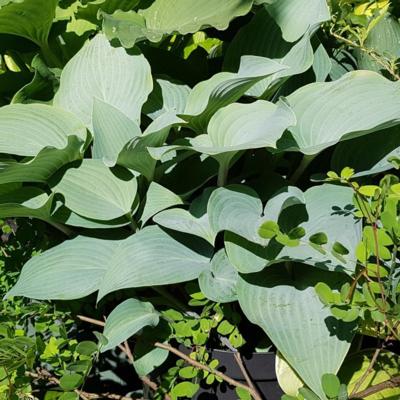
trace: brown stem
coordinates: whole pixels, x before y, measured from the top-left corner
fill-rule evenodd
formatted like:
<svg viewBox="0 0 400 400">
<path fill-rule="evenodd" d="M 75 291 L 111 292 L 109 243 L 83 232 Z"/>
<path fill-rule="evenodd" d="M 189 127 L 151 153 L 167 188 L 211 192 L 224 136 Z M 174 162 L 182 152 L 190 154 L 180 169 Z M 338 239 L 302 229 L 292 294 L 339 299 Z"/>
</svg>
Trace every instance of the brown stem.
<svg viewBox="0 0 400 400">
<path fill-rule="evenodd" d="M 116 394 L 110 393 L 104 393 L 100 394 L 90 393 L 76 389 L 74 391 L 80 398 L 84 400 L 101 399 L 124 400 L 132 400 L 132 398 Z M 51 375 L 48 371 L 44 370 L 38 370 L 36 373 L 27 371 L 25 372 L 26 376 L 33 378 L 33 379 L 44 380 L 56 385 L 59 385 L 60 383 L 59 379 Z"/>
<path fill-rule="evenodd" d="M 351 393 L 351 395 L 353 395 L 358 391 L 362 384 L 371 372 L 380 353 L 382 349 L 382 345 L 376 349 L 369 365 L 367 369 L 356 383 Z"/>
<path fill-rule="evenodd" d="M 217 376 L 229 384 L 233 386 L 241 388 L 248 391 L 252 396 L 254 400 L 262 400 L 259 394 L 255 390 L 248 386 L 241 383 L 226 375 L 219 371 L 209 367 L 208 365 L 204 365 L 195 360 L 192 359 L 188 356 L 177 349 L 167 344 L 156 342 L 153 346 L 167 350 L 172 353 L 173 353 L 179 357 L 184 360 L 189 364 L 199 369 L 206 371 L 211 374 Z"/>
<path fill-rule="evenodd" d="M 363 399 L 371 395 L 379 392 L 386 389 L 399 387 L 400 385 L 400 375 L 391 378 L 378 384 L 372 386 L 362 391 L 356 393 L 352 393 L 349 398 L 352 399 L 356 398 Z"/>
<path fill-rule="evenodd" d="M 134 360 L 133 355 L 127 341 L 126 342 L 125 340 L 124 345 L 118 345 L 118 347 L 127 357 L 131 363 L 132 365 Z M 79 315 L 76 317 L 82 321 L 90 323 L 95 325 L 104 327 L 105 326 L 105 322 L 85 316 Z M 139 377 L 143 384 L 149 387 L 154 391 L 158 391 L 158 385 L 149 378 L 150 377 L 145 376 L 141 376 Z M 166 394 L 164 396 L 165 400 L 171 400 L 170 396 Z"/>
<path fill-rule="evenodd" d="M 204 365 L 192 359 L 185 354 L 181 352 L 175 348 L 167 344 L 156 342 L 153 346 L 167 350 L 172 353 L 183 359 L 189 363 L 197 368 L 204 370 L 219 377 L 231 385 L 237 387 L 239 387 L 246 390 L 253 396 L 254 400 L 262 400 L 262 399 L 255 389 L 249 386 L 243 384 L 239 382 L 217 370 L 211 368 L 207 365 Z M 102 321 L 98 320 L 85 316 L 79 315 L 77 317 L 81 320 L 87 322 L 100 326 L 104 326 L 106 324 Z M 120 344 L 119 348 L 126 354 L 126 348 Z M 165 398 L 167 399 L 167 395 Z"/>
<path fill-rule="evenodd" d="M 262 398 L 261 397 L 258 392 L 249 375 L 243 363 L 240 353 L 237 350 L 236 352 L 235 350 L 234 355 L 235 360 L 239 367 L 246 381 L 248 386 L 255 392 L 257 393 L 260 398 Z"/>
<path fill-rule="evenodd" d="M 389 72 L 392 77 L 397 80 L 400 80 L 400 76 L 392 67 L 382 60 L 380 55 L 373 50 L 371 49 L 365 48 L 365 47 L 346 38 L 338 34 L 331 29 L 330 31 L 331 35 L 340 41 L 341 41 L 351 47 L 356 48 L 366 53 L 385 69 Z"/>
</svg>

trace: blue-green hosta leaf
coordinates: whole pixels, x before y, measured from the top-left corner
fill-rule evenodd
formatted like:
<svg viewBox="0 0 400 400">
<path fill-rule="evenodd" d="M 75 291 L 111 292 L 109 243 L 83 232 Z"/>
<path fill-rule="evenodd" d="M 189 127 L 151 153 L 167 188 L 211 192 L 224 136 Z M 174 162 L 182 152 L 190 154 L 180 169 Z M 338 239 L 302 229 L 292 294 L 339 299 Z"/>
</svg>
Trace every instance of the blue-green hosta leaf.
<svg viewBox="0 0 400 400">
<path fill-rule="evenodd" d="M 4 194 L 0 195 L 0 218 L 15 217 L 32 217 L 46 220 L 50 218 L 53 196 L 50 196 L 41 189 L 34 187 L 23 187 Z"/>
<path fill-rule="evenodd" d="M 217 111 L 211 119 L 207 129 L 207 134 L 200 135 L 190 140 L 191 146 L 197 151 L 205 154 L 214 155 L 229 152 L 236 152 L 242 150 L 269 147 L 276 147 L 276 142 L 287 128 L 296 124 L 296 118 L 292 111 L 284 101 L 279 101 L 277 105 L 266 101 L 260 100 L 250 104 L 245 104 L 235 103 L 227 106 Z"/>
<path fill-rule="evenodd" d="M 288 67 L 276 61 L 262 57 L 254 56 L 242 56 L 238 73 L 222 72 L 214 75 L 208 80 L 198 83 L 189 94 L 185 110 L 181 117 L 189 122 L 189 126 L 198 133 L 204 133 L 210 119 L 217 110 L 236 101 L 251 88 L 254 84 L 270 75 L 288 68 Z"/>
<path fill-rule="evenodd" d="M 275 88 L 289 77 L 304 72 L 310 67 L 313 62 L 313 51 L 310 42 L 310 33 L 308 32 L 298 43 L 294 44 L 288 42 L 283 39 L 281 30 L 267 12 L 265 8 L 261 8 L 255 15 L 250 23 L 241 28 L 229 46 L 224 61 L 224 70 L 231 71 L 236 71 L 240 62 L 240 58 L 244 55 L 253 55 L 273 59 L 289 68 L 280 71 L 256 83 L 253 87 L 248 90 L 246 94 L 257 97 L 264 95 L 270 88 Z"/>
<path fill-rule="evenodd" d="M 318 282 L 326 282 L 331 288 L 336 288 L 343 284 L 343 274 L 328 274 L 305 266 L 295 265 L 292 278 L 282 266 L 270 267 L 268 274 L 262 273 L 241 276 L 237 287 L 240 306 L 250 321 L 262 327 L 270 339 L 303 381 L 316 393 L 323 399 L 327 399 L 321 386 L 321 376 L 326 373 L 337 373 L 349 349 L 353 336 L 354 324 L 345 323 L 335 319 L 331 314 L 330 310 L 323 305 L 315 292 L 314 285 Z"/>
<path fill-rule="evenodd" d="M 143 225 L 152 217 L 161 211 L 173 206 L 179 205 L 183 203 L 182 199 L 170 190 L 165 188 L 156 182 L 152 182 L 149 187 L 146 196 L 146 200 L 144 208 L 140 219 Z"/>
<path fill-rule="evenodd" d="M 13 104 L 26 104 L 35 103 L 42 92 L 49 91 L 50 93 L 54 93 L 55 88 L 58 84 L 58 80 L 55 76 L 54 70 L 48 67 L 44 60 L 37 54 L 31 61 L 31 67 L 34 71 L 34 75 L 31 81 L 18 90 L 14 95 L 10 103 Z"/>
<path fill-rule="evenodd" d="M 267 6 L 267 10 L 281 28 L 284 39 L 289 42 L 293 42 L 299 39 L 305 32 L 321 23 L 330 19 L 330 13 L 326 0 L 278 0 Z"/>
<path fill-rule="evenodd" d="M 171 284 L 188 281 L 197 278 L 202 271 L 209 268 L 209 264 L 212 248 L 199 248 L 197 243 L 176 239 L 155 226 L 150 226 L 123 240 L 105 240 L 89 237 L 79 236 L 30 259 L 24 266 L 18 282 L 9 292 L 7 296 L 22 296 L 39 299 L 73 299 L 82 297 L 99 290 L 99 299 L 108 293 L 119 289 Z"/>
<path fill-rule="evenodd" d="M 145 376 L 152 372 L 154 369 L 164 363 L 168 357 L 169 353 L 168 351 L 160 348 L 154 348 L 138 358 L 139 357 L 135 357 L 133 364 L 136 372 L 139 376 Z"/>
<path fill-rule="evenodd" d="M 373 175 L 393 168 L 393 165 L 387 160 L 391 157 L 400 157 L 400 129 L 398 125 L 390 128 L 346 141 L 338 144 L 333 154 L 331 161 L 331 169 L 340 172 L 345 166 L 351 166 L 356 171 L 355 176 Z M 368 153 L 368 157 L 364 156 Z"/>
<path fill-rule="evenodd" d="M 202 271 L 208 268 L 212 248 L 187 238 L 176 238 L 155 226 L 149 226 L 126 240 L 117 255 L 115 262 L 105 275 L 99 291 L 99 299 L 111 292 L 125 288 L 164 285 L 188 281 L 197 278 Z"/>
<path fill-rule="evenodd" d="M 32 41 L 41 47 L 46 47 L 48 37 L 53 21 L 58 1 L 56 0 L 25 0 L 16 2 L 8 2 L 0 8 L 0 33 L 10 34 L 20 36 Z"/>
<path fill-rule="evenodd" d="M 247 95 L 257 97 L 263 96 L 269 89 L 273 90 L 291 76 L 300 74 L 308 70 L 312 64 L 314 58 L 313 51 L 310 40 L 310 33 L 307 32 L 288 52 L 286 55 L 277 61 L 283 65 L 287 66 L 288 68 L 278 72 L 258 82 L 246 92 Z"/>
<path fill-rule="evenodd" d="M 322 43 L 318 47 L 314 54 L 313 70 L 316 77 L 316 82 L 324 82 L 329 75 L 332 68 L 332 62 L 329 56 Z"/>
<path fill-rule="evenodd" d="M 400 22 L 389 13 L 387 13 L 376 25 L 369 33 L 364 45 L 368 49 L 372 49 L 379 54 L 388 59 L 392 59 L 394 60 L 398 58 L 400 54 Z M 379 72 L 383 67 L 375 61 L 365 52 L 356 50 L 355 52 L 358 62 L 358 69 L 367 69 Z"/>
<path fill-rule="evenodd" d="M 61 74 L 60 87 L 54 99 L 54 104 L 73 113 L 91 129 L 94 98 L 97 98 L 113 106 L 135 121 L 140 121 L 141 109 L 153 87 L 150 66 L 143 55 L 128 55 L 124 49 L 112 47 L 104 35 L 99 34 L 86 45 L 67 63 Z"/>
<path fill-rule="evenodd" d="M 147 115 L 154 120 L 161 115 L 167 112 L 172 112 L 176 114 L 184 113 L 188 96 L 190 92 L 189 86 L 166 79 L 157 79 L 154 85 L 153 91 L 146 102 L 143 107 L 143 113 Z"/>
<path fill-rule="evenodd" d="M 16 104 L 5 106 L 0 108 L 0 153 L 12 154 L 24 156 L 35 156 L 46 147 L 52 147 L 58 149 L 63 149 L 68 145 L 68 136 L 77 136 L 83 143 L 86 139 L 86 130 L 82 123 L 73 115 L 61 109 L 43 104 L 30 104 L 28 105 Z"/>
<path fill-rule="evenodd" d="M 104 240 L 90 237 L 78 236 L 77 238 L 67 241 L 30 259 L 24 266 L 18 281 L 8 294 L 8 296 L 23 296 L 42 300 L 47 299 L 74 299 L 84 297 L 96 291 L 99 287 L 116 249 L 122 241 Z"/>
<path fill-rule="evenodd" d="M 212 245 L 214 245 L 215 238 L 215 234 L 210 227 L 207 215 L 204 215 L 198 218 L 192 215 L 189 211 L 178 208 L 172 208 L 174 209 L 165 210 L 154 216 L 154 222 L 166 228 L 186 233 L 200 237 L 207 241 Z"/>
<path fill-rule="evenodd" d="M 207 212 L 211 228 L 214 232 L 229 231 L 248 239 L 249 240 L 258 243 L 265 243 L 258 234 L 258 229 L 261 224 L 263 208 L 262 203 L 257 194 L 253 189 L 243 185 L 229 185 L 229 186 L 215 190 L 210 197 L 207 208 Z"/>
<path fill-rule="evenodd" d="M 111 220 L 130 213 L 137 191 L 137 181 L 131 173 L 125 170 L 119 169 L 112 171 L 99 160 L 85 159 L 78 168 L 70 168 L 65 172 L 60 181 L 55 184 L 53 191 L 63 195 L 65 204 L 69 209 L 83 217 L 100 220 Z"/>
<path fill-rule="evenodd" d="M 93 105 L 93 133 L 94 137 L 92 157 L 96 159 L 101 159 L 106 165 L 111 167 L 116 164 L 119 154 L 127 143 L 133 138 L 141 135 L 141 130 L 137 123 L 133 120 L 129 118 L 123 113 L 111 105 L 95 98 Z"/>
<path fill-rule="evenodd" d="M 75 227 L 85 228 L 90 229 L 110 229 L 124 226 L 129 224 L 133 221 L 126 216 L 107 221 L 103 220 L 97 220 L 93 219 L 85 218 L 73 212 L 66 207 L 64 205 L 61 201 L 57 201 L 52 212 L 50 222 L 54 222 Z"/>
<path fill-rule="evenodd" d="M 352 214 L 352 189 L 331 185 L 323 185 L 311 188 L 303 194 L 299 189 L 289 187 L 279 193 L 269 200 L 263 210 L 261 202 L 255 192 L 246 187 L 238 185 L 232 185 L 225 188 L 220 188 L 214 191 L 210 198 L 208 206 L 208 214 L 211 226 L 215 232 L 222 231 L 228 231 L 225 240 L 225 244 L 228 256 L 233 265 L 241 272 L 245 273 L 258 272 L 266 266 L 280 261 L 295 260 L 324 269 L 346 271 L 350 273 L 355 269 L 355 249 L 361 237 L 361 226 L 354 218 Z M 297 247 L 283 247 L 274 240 L 262 239 L 259 235 L 258 231 L 263 221 L 276 221 L 283 232 L 287 233 L 293 228 L 300 226 L 305 229 L 306 235 Z M 319 232 L 324 232 L 329 237 L 325 252 L 321 252 L 311 246 L 308 242 L 308 237 Z M 331 253 L 332 247 L 336 241 L 341 243 L 350 251 L 349 255 L 338 258 Z M 344 236 L 343 232 L 349 233 Z"/>
<path fill-rule="evenodd" d="M 293 148 L 297 148 L 305 154 L 311 155 L 316 154 L 344 139 L 359 136 L 387 127 L 397 124 L 400 120 L 400 83 L 391 81 L 374 72 L 366 71 L 354 71 L 346 74 L 338 80 L 333 82 L 319 82 L 306 85 L 287 97 L 288 101 L 297 117 L 298 124 L 290 129 L 296 144 Z"/>
<path fill-rule="evenodd" d="M 159 321 L 159 315 L 150 302 L 142 302 L 133 298 L 126 300 L 120 304 L 111 312 L 106 321 L 103 333 L 108 340 L 108 343 L 100 350 L 104 352 L 111 349 L 128 339 L 146 326 L 156 326 Z"/>
<path fill-rule="evenodd" d="M 225 253 L 224 248 L 214 255 L 213 260 L 212 258 L 210 269 L 202 272 L 198 278 L 201 291 L 210 300 L 220 303 L 232 302 L 237 300 L 236 287 L 239 276 L 238 273 L 231 264 Z"/>
<path fill-rule="evenodd" d="M 308 215 L 308 220 L 300 225 L 305 229 L 306 233 L 298 247 L 287 247 L 283 249 L 281 256 L 296 260 L 325 269 L 343 271 L 351 273 L 355 270 L 356 262 L 355 256 L 356 248 L 361 239 L 361 223 L 353 217 L 354 208 L 352 204 L 353 192 L 350 188 L 327 184 L 310 188 L 304 194 L 306 210 Z M 326 250 L 327 254 L 322 254 L 313 248 L 307 243 L 310 236 L 319 232 L 324 232 L 328 238 L 328 242 L 324 247 Z M 332 255 L 331 251 L 335 242 L 340 242 L 349 250 L 349 254 L 343 256 L 339 259 Z M 268 215 L 268 203 L 266 209 L 266 215 Z"/>
<path fill-rule="evenodd" d="M 0 184 L 15 182 L 40 182 L 44 183 L 48 182 L 52 175 L 56 173 L 61 167 L 73 161 L 82 159 L 83 155 L 83 141 L 75 136 L 70 136 L 68 139 L 68 144 L 64 149 L 44 148 L 38 153 L 36 157 L 30 157 L 17 162 L 14 159 L 0 160 Z"/>
<path fill-rule="evenodd" d="M 188 145 L 173 145 L 157 148 L 149 148 L 150 153 L 154 159 L 159 160 L 167 154 L 179 150 L 193 150 L 200 153 L 210 155 L 214 157 L 221 163 L 228 165 L 233 158 L 238 152 L 243 150 L 267 147 L 276 148 L 276 143 L 281 137 L 283 133 L 288 127 L 296 124 L 296 119 L 294 114 L 285 101 L 281 100 L 276 104 L 264 100 L 260 100 L 250 104 L 233 103 L 219 110 L 212 116 L 207 129 L 208 134 L 202 134 L 188 140 Z"/>
<path fill-rule="evenodd" d="M 168 112 L 161 115 L 148 126 L 142 136 L 138 136 L 127 143 L 119 154 L 117 164 L 136 171 L 142 174 L 150 181 L 153 179 L 155 167 L 156 167 L 156 160 L 149 152 L 148 148 L 161 146 L 166 140 L 172 127 L 185 124 L 185 122 L 176 116 L 174 112 Z"/>
<path fill-rule="evenodd" d="M 216 233 L 211 229 L 207 212 L 207 206 L 208 200 L 212 191 L 211 187 L 200 196 L 192 201 L 189 210 L 187 210 L 180 208 L 175 208 L 163 211 L 154 216 L 153 221 L 166 228 L 186 233 L 203 238 L 213 246 L 215 241 Z"/>
<path fill-rule="evenodd" d="M 240 64 L 240 60 L 243 55 L 252 55 L 274 59 L 281 59 L 288 53 L 292 46 L 292 43 L 287 42 L 282 38 L 282 34 L 279 27 L 268 13 L 263 6 L 255 14 L 249 23 L 242 27 L 237 33 L 231 42 L 228 46 L 224 59 L 223 70 L 233 72 L 237 71 Z"/>
<path fill-rule="evenodd" d="M 232 225 L 230 230 L 225 231 L 225 246 L 229 259 L 238 271 L 244 273 L 248 273 L 261 271 L 265 266 L 281 261 L 282 246 L 274 241 L 269 241 L 261 238 L 259 234 L 259 229 L 262 223 L 267 220 L 276 222 L 284 228 L 288 230 L 296 226 L 304 220 L 304 195 L 301 190 L 295 187 L 287 187 L 282 189 L 271 198 L 263 210 L 260 201 L 252 217 L 255 226 L 249 226 L 248 230 L 251 235 L 245 236 L 240 231 L 238 226 Z M 221 190 L 220 208 L 223 209 L 223 202 L 227 203 L 228 199 L 227 194 Z M 245 200 L 243 196 L 243 199 L 237 198 L 237 207 L 245 209 Z M 250 208 L 246 207 L 248 215 L 250 215 Z M 294 209 L 295 212 L 287 213 L 288 211 Z M 259 197 L 254 192 L 252 195 Z"/>
<path fill-rule="evenodd" d="M 220 0 L 216 2 L 212 0 L 156 0 L 151 6 L 144 10 L 137 12 L 126 12 L 116 11 L 113 15 L 102 14 L 103 18 L 103 29 L 109 39 L 117 38 L 124 47 L 131 47 L 138 41 L 147 39 L 153 42 L 157 42 L 161 40 L 164 35 L 169 35 L 177 33 L 184 34 L 193 33 L 205 27 L 214 27 L 220 30 L 226 29 L 233 18 L 247 14 L 250 10 L 252 5 L 252 0 Z"/>
</svg>

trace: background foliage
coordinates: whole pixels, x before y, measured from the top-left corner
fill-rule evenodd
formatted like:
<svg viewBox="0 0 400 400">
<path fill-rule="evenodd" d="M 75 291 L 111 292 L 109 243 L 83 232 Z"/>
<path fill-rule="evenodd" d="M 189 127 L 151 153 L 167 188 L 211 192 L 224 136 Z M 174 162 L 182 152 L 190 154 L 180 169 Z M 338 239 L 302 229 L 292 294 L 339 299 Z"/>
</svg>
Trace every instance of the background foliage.
<svg viewBox="0 0 400 400">
<path fill-rule="evenodd" d="M 393 0 L 195 0 L 0 0 L 0 289 L 3 300 L 0 315 L 0 397 L 6 399 L 168 399 L 193 398 L 202 390 L 212 390 L 228 382 L 239 399 L 263 398 L 249 376 L 243 384 L 224 374 L 224 368 L 210 350 L 219 349 L 231 351 L 240 366 L 242 353 L 276 351 L 276 371 L 284 400 L 397 399 L 400 395 L 399 325 L 400 163 L 400 22 L 400 6 Z"/>
</svg>

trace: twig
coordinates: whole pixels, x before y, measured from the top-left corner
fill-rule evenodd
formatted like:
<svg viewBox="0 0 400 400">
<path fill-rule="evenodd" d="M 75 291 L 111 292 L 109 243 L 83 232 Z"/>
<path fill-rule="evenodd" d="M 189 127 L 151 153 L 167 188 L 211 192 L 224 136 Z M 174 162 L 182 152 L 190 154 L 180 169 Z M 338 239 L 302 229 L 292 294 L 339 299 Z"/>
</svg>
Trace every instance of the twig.
<svg viewBox="0 0 400 400">
<path fill-rule="evenodd" d="M 80 398 L 84 400 L 101 399 L 124 400 L 132 400 L 132 398 L 116 394 L 110 393 L 104 393 L 100 394 L 90 393 L 76 389 L 74 391 Z M 44 380 L 56 385 L 59 385 L 60 383 L 59 379 L 51 375 L 48 371 L 44 370 L 38 370 L 36 373 L 27 371 L 25 372 L 26 376 L 33 378 L 33 379 Z"/>
<path fill-rule="evenodd" d="M 219 377 L 231 385 L 237 387 L 239 387 L 246 390 L 253 396 L 254 400 L 262 400 L 262 399 L 255 389 L 239 382 L 217 370 L 211 368 L 207 365 L 204 365 L 192 359 L 177 349 L 167 344 L 156 342 L 154 346 L 168 351 L 178 356 L 197 368 L 204 370 Z M 98 320 L 88 317 L 80 315 L 76 315 L 80 320 L 94 324 L 99 326 L 103 326 L 106 324 L 102 321 Z M 119 348 L 126 354 L 126 348 L 120 344 Z M 168 399 L 167 394 L 164 398 Z"/>
<path fill-rule="evenodd" d="M 382 351 L 382 346 L 376 348 L 370 363 L 367 369 L 356 383 L 351 393 L 351 395 L 353 395 L 358 391 L 365 380 L 371 372 L 381 351 Z"/>
<path fill-rule="evenodd" d="M 182 352 L 168 344 L 166 344 L 157 342 L 153 345 L 156 347 L 161 348 L 175 354 L 176 355 L 191 365 L 197 368 L 208 372 L 209 373 L 219 377 L 229 384 L 233 386 L 241 388 L 247 390 L 252 396 L 256 400 L 263 400 L 256 391 L 250 387 L 241 383 L 226 375 L 219 371 L 209 367 L 208 365 L 204 365 L 195 360 L 192 359 L 188 356 Z"/>
<path fill-rule="evenodd" d="M 123 345 L 118 345 L 118 347 L 128 358 L 129 360 L 133 365 L 134 357 L 126 340 Z M 76 317 L 82 321 L 90 323 L 95 325 L 104 327 L 105 326 L 105 322 L 85 316 L 79 315 Z M 144 376 L 139 376 L 139 378 L 143 383 L 145 385 L 149 387 L 154 391 L 158 391 L 158 385 L 149 378 L 150 377 Z M 170 396 L 167 394 L 164 395 L 165 400 L 171 400 Z"/>
<path fill-rule="evenodd" d="M 262 398 L 261 397 L 251 379 L 244 365 L 240 354 L 239 351 L 236 351 L 232 354 L 234 354 L 235 361 L 236 361 L 246 381 L 248 386 L 256 393 L 257 393 L 260 398 Z"/>
<path fill-rule="evenodd" d="M 346 44 L 351 47 L 356 48 L 366 53 L 385 69 L 389 72 L 391 76 L 397 80 L 400 80 L 400 75 L 389 65 L 383 61 L 382 60 L 380 55 L 373 50 L 372 49 L 368 49 L 363 46 L 348 39 L 338 34 L 331 29 L 330 32 L 331 35 L 340 41 L 344 42 Z"/>
<path fill-rule="evenodd" d="M 378 384 L 372 386 L 360 392 L 354 393 L 351 394 L 349 398 L 352 399 L 356 398 L 363 399 L 371 395 L 379 392 L 386 389 L 399 387 L 400 385 L 400 375 L 391 378 Z"/>
</svg>

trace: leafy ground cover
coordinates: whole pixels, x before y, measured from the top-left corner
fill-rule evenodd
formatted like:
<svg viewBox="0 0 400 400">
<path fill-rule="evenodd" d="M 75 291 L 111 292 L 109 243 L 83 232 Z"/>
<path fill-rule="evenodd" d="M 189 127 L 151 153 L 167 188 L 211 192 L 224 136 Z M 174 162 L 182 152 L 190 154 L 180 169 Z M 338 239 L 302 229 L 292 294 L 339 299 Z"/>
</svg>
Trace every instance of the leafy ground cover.
<svg viewBox="0 0 400 400">
<path fill-rule="evenodd" d="M 399 321 L 400 169 L 400 8 L 396 1 L 323 0 L 0 0 L 0 290 L 3 300 L 0 312 L 0 399 L 164 399 L 195 398 L 227 388 L 235 399 L 269 399 L 246 368 L 244 360 L 250 353 L 276 353 L 273 370 L 285 400 L 399 399 L 400 395 Z M 213 350 L 227 350 L 243 375 L 242 380 L 231 377 Z"/>
</svg>

